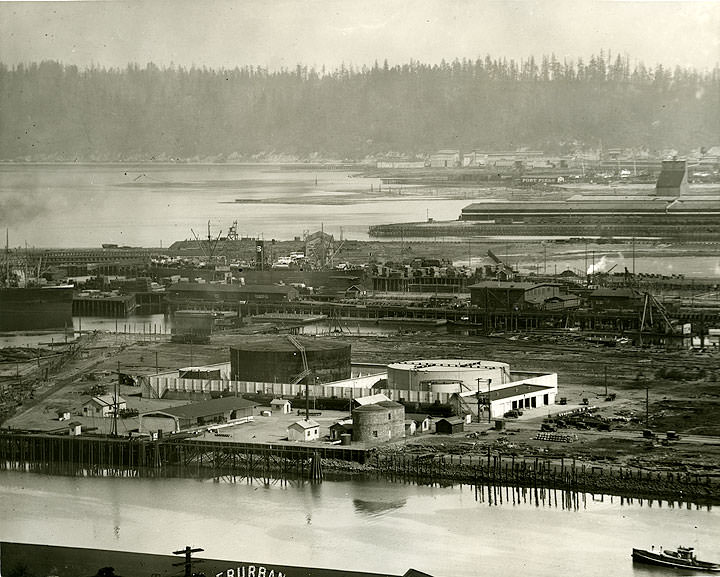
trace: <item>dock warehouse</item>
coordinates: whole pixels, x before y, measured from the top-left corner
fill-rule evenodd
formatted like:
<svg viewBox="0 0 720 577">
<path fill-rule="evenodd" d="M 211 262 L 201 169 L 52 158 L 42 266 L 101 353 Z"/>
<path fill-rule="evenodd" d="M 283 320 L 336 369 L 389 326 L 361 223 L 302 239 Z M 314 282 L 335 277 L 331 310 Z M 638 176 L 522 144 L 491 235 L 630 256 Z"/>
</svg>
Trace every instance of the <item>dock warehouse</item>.
<svg viewBox="0 0 720 577">
<path fill-rule="evenodd" d="M 165 433 L 175 433 L 186 430 L 216 424 L 239 424 L 253 420 L 254 410 L 256 403 L 239 397 L 225 397 L 159 410 L 150 411 L 140 415 L 140 432 L 145 433 L 161 431 Z"/>
</svg>

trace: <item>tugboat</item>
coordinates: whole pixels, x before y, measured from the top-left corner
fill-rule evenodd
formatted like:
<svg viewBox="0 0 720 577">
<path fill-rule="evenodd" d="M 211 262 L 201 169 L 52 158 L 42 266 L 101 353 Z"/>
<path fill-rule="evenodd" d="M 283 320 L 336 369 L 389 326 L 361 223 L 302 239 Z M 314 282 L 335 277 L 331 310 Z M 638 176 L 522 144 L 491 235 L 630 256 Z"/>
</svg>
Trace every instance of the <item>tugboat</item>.
<svg viewBox="0 0 720 577">
<path fill-rule="evenodd" d="M 714 572 L 720 572 L 720 564 L 716 563 L 698 560 L 693 548 L 680 546 L 675 550 L 661 549 L 657 551 L 651 550 L 651 551 L 633 548 L 632 556 L 634 561 L 672 568 L 687 569 L 691 569 L 695 571 Z"/>
</svg>

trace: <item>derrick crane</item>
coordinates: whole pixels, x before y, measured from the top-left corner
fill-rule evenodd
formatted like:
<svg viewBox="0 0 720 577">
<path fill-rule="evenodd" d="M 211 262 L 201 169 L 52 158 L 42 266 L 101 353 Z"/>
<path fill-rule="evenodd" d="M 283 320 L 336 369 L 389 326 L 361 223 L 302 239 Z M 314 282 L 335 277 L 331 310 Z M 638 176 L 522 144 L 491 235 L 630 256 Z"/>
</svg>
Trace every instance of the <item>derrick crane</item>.
<svg viewBox="0 0 720 577">
<path fill-rule="evenodd" d="M 644 298 L 642 316 L 641 316 L 639 333 L 640 335 L 640 341 L 642 344 L 642 335 L 646 328 L 651 329 L 654 327 L 653 310 L 656 310 L 659 314 L 668 333 L 674 333 L 676 329 L 667 314 L 665 307 L 649 292 L 644 292 Z"/>
<path fill-rule="evenodd" d="M 222 231 L 219 231 L 217 236 L 214 241 L 210 233 L 210 221 L 208 221 L 207 228 L 208 228 L 207 237 L 207 241 L 201 241 L 200 239 L 193 229 L 191 227 L 191 231 L 197 242 L 199 247 L 203 253 L 203 255 L 209 262 L 213 257 L 216 249 L 221 236 Z"/>
</svg>

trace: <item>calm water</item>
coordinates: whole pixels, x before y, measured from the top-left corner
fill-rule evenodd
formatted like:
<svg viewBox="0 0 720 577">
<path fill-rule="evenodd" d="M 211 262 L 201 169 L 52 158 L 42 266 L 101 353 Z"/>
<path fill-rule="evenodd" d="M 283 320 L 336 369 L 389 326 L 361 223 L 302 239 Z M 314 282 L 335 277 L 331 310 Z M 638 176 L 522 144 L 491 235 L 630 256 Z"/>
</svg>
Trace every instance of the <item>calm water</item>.
<svg viewBox="0 0 720 577">
<path fill-rule="evenodd" d="M 717 511 L 682 505 L 583 495 L 573 504 L 564 506 L 561 493 L 548 492 L 536 499 L 532 491 L 503 490 L 503 503 L 467 485 L 444 488 L 367 481 L 325 482 L 320 485 L 292 485 L 177 479 L 114 479 L 49 477 L 4 471 L 0 473 L 0 540 L 166 553 L 188 544 L 203 547 L 207 557 L 402 573 L 411 566 L 439 577 L 490 575 L 575 576 L 640 576 L 656 574 L 656 570 L 631 564 L 631 546 L 663 545 L 670 548 L 682 543 L 695 546 L 708 558 L 720 558 L 720 516 Z"/>
<path fill-rule="evenodd" d="M 237 221 L 239 235 L 265 238 L 290 239 L 321 228 L 339 238 L 366 240 L 369 225 L 384 223 L 457 219 L 462 208 L 473 201 L 472 195 L 467 199 L 445 199 L 428 190 L 421 194 L 408 188 L 394 187 L 379 194 L 380 179 L 358 178 L 354 172 L 275 167 L 266 165 L 162 165 L 148 164 L 24 165 L 0 164 L 0 227 L 9 229 L 10 245 L 16 247 L 99 247 L 103 243 L 138 246 L 169 246 L 173 241 L 193 238 L 193 232 L 205 237 L 209 220 L 212 235 L 226 234 L 233 221 Z M 720 277 L 720 252 L 714 256 L 661 258 L 638 256 L 635 260 L 635 272 Z M 552 273 L 567 269 L 585 271 L 592 263 L 590 253 L 586 261 L 583 254 L 554 256 L 551 244 L 545 258 L 509 254 L 507 260 L 522 270 Z M 594 261 L 605 271 L 616 264 L 615 272 L 634 268 L 629 252 L 612 252 L 597 246 Z M 471 259 L 474 267 L 485 263 L 484 251 Z M 501 247 L 507 241 L 497 238 L 497 251 L 505 258 Z M 465 239 L 439 238 L 443 241 L 465 242 Z"/>
<path fill-rule="evenodd" d="M 292 169 L 253 165 L 0 165 L 0 226 L 10 228 L 11 246 L 66 247 L 98 247 L 103 243 L 139 246 L 169 246 L 173 241 L 193 238 L 191 228 L 200 236 L 207 235 L 207 221 L 211 221 L 211 234 L 225 233 L 236 219 L 240 236 L 289 239 L 321 228 L 339 238 L 367 239 L 368 225 L 409 220 L 422 221 L 429 217 L 439 220 L 456 219 L 469 200 L 444 200 L 431 195 L 411 196 L 400 194 L 398 188 L 378 195 L 379 179 L 358 178 L 351 172 Z"/>
</svg>

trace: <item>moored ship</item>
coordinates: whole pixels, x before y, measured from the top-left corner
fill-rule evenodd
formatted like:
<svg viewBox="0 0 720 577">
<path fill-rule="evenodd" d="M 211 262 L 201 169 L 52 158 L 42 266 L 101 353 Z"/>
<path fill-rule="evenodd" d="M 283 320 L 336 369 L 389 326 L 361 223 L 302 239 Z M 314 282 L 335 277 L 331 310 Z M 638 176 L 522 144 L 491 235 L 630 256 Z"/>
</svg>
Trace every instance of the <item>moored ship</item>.
<svg viewBox="0 0 720 577">
<path fill-rule="evenodd" d="M 4 253 L 0 259 L 0 332 L 16 331 L 61 329 L 73 326 L 72 317 L 73 285 L 45 285 L 46 280 L 40 277 L 41 263 L 30 265 L 27 255 L 10 251 L 8 235 L 6 230 L 6 244 Z"/>
<path fill-rule="evenodd" d="M 651 551 L 634 548 L 632 554 L 633 560 L 644 563 L 678 569 L 690 569 L 694 571 L 713 572 L 720 572 L 720 564 L 704 561 L 697 559 L 694 548 L 680 546 L 676 550 L 660 549 L 656 552 L 653 548 Z"/>
</svg>

